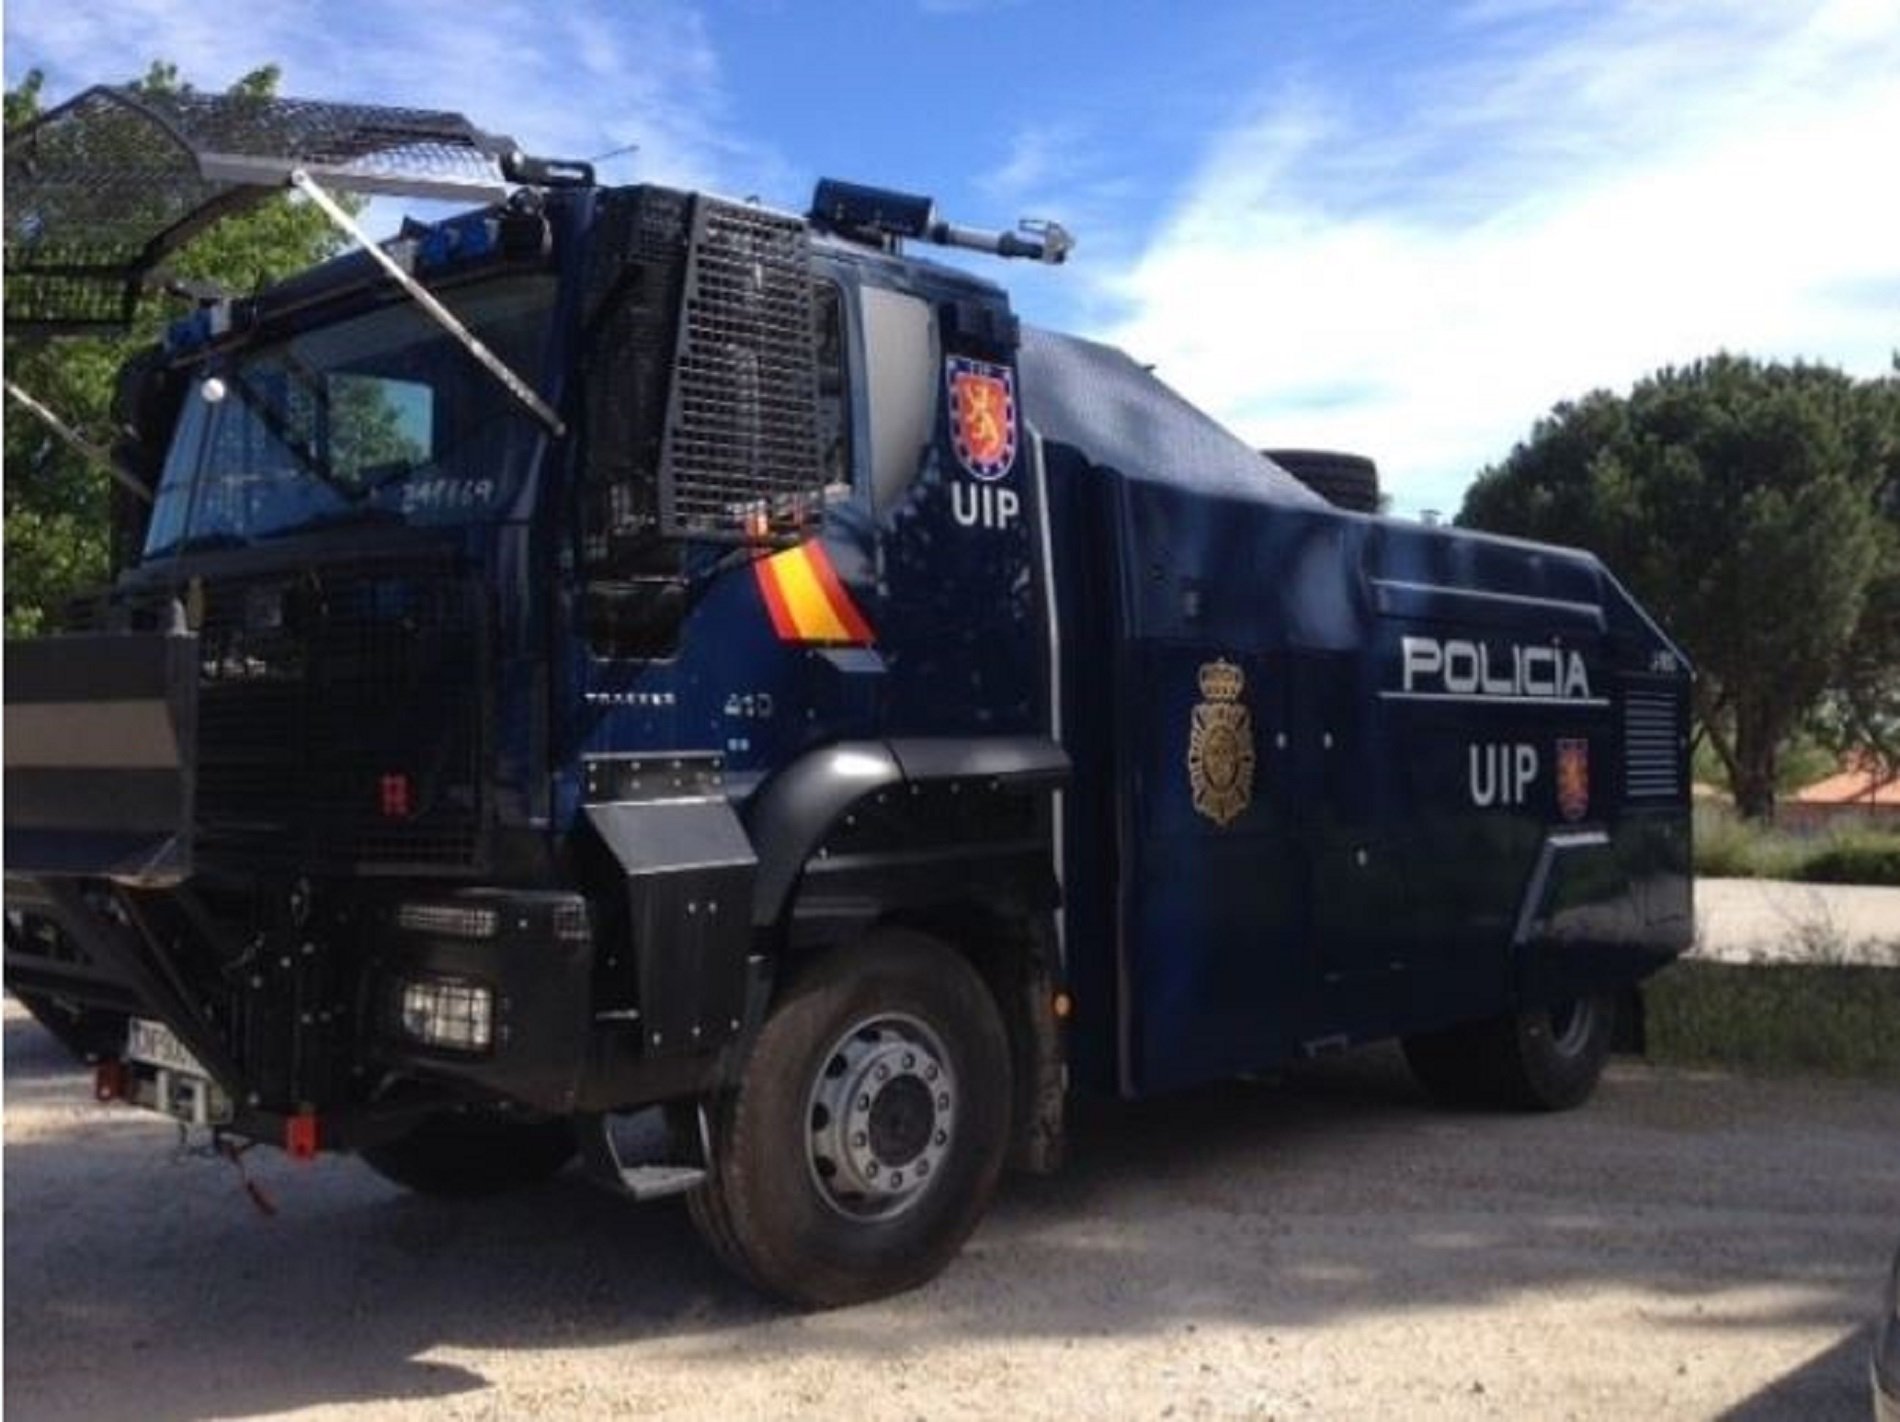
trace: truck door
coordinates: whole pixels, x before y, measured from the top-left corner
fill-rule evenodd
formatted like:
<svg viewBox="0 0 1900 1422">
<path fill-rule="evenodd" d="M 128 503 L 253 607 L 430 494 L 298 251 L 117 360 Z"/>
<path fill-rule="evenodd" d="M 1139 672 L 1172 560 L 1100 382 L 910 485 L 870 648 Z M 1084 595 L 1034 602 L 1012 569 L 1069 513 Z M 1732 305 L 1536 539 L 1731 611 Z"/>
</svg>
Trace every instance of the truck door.
<svg viewBox="0 0 1900 1422">
<path fill-rule="evenodd" d="M 1013 319 L 997 295 L 978 301 L 957 290 L 898 290 L 865 283 L 859 287 L 870 497 L 877 528 L 881 651 L 890 666 L 884 725 L 890 735 L 980 738 L 1040 731 L 1047 724 L 1044 614 L 1031 555 L 1036 512 L 1027 432 L 1020 414 Z"/>
<path fill-rule="evenodd" d="M 1115 520 L 1120 587 L 1112 676 L 1118 717 L 1119 933 L 1123 1090 L 1144 1093 L 1230 1076 L 1283 1058 L 1303 1016 L 1312 978 L 1310 912 L 1293 769 L 1292 675 L 1271 598 L 1262 597 L 1259 577 L 1277 563 L 1272 534 L 1250 510 L 1131 481 L 1122 483 L 1122 516 Z"/>
<path fill-rule="evenodd" d="M 1313 1046 L 1386 1034 L 1401 1011 L 1413 958 L 1411 909 L 1398 811 L 1392 802 L 1398 774 L 1395 750 L 1378 731 L 1373 673 L 1363 652 L 1301 649 L 1291 656 L 1289 794 L 1299 818 L 1298 835 L 1310 880 L 1313 978 L 1299 1045 Z"/>
</svg>

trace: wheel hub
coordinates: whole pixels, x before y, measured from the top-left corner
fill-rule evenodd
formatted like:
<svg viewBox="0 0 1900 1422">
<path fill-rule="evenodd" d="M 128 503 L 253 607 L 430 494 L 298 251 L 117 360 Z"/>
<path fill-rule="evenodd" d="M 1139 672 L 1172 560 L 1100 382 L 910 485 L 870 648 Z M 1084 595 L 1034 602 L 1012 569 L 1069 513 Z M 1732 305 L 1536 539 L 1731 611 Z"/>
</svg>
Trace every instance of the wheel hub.
<svg viewBox="0 0 1900 1422">
<path fill-rule="evenodd" d="M 1550 1029 L 1554 1046 L 1559 1054 L 1569 1056 L 1575 1055 L 1584 1047 L 1595 1025 L 1593 1004 L 1584 998 L 1563 1002 L 1549 1012 Z"/>
<path fill-rule="evenodd" d="M 927 1026 L 912 1017 L 892 1014 L 866 1020 L 842 1036 L 824 1058 L 810 1094 L 808 1163 L 820 1196 L 834 1209 L 856 1220 L 889 1218 L 915 1205 L 936 1177 L 954 1139 L 957 1087 L 941 1042 Z"/>
</svg>

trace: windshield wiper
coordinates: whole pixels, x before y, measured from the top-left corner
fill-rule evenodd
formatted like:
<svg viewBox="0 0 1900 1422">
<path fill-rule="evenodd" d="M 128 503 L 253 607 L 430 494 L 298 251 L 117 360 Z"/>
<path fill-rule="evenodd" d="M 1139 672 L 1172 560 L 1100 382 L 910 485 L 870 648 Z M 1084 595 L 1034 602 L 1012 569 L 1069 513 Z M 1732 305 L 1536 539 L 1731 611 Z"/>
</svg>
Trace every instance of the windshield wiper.
<svg viewBox="0 0 1900 1422">
<path fill-rule="evenodd" d="M 316 531 L 325 531 L 341 527 L 377 525 L 407 525 L 407 519 L 396 510 L 360 504 L 319 515 L 292 525 L 272 530 L 258 535 L 259 541 L 284 538 Z"/>
<path fill-rule="evenodd" d="M 224 550 L 248 546 L 251 540 L 233 533 L 220 531 L 188 537 L 164 549 L 155 551 L 154 556 L 176 556 L 181 554 Z"/>
</svg>

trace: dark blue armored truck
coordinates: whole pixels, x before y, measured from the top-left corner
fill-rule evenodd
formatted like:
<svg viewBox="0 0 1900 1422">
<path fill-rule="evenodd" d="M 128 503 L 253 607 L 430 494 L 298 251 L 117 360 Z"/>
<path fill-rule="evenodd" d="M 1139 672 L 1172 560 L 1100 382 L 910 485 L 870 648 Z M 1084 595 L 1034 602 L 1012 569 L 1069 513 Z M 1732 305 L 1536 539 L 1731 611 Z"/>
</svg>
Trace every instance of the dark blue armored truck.
<svg viewBox="0 0 1900 1422">
<path fill-rule="evenodd" d="M 714 1250 L 765 1289 L 813 1305 L 862 1300 L 931 1278 L 975 1226 L 1006 1163 L 1053 1168 L 1071 1091 L 1145 1096 L 1396 1036 L 1428 1089 L 1450 1100 L 1554 1110 L 1582 1102 L 1604 1066 L 1616 1001 L 1690 941 L 1687 662 L 1591 556 L 1337 509 L 1111 348 L 1021 325 L 1000 286 L 903 250 L 920 241 L 1059 258 L 1060 229 L 973 234 L 902 194 L 826 182 L 805 217 L 652 186 L 600 187 L 583 165 L 539 164 L 448 116 L 252 104 L 96 90 L 7 142 L 8 322 L 59 326 L 123 316 L 179 234 L 288 180 L 350 224 L 330 188 L 375 189 L 410 148 L 500 173 L 499 199 L 240 300 L 209 300 L 127 370 L 117 506 L 123 569 L 56 634 L 6 648 L 6 975 L 11 991 L 96 1070 L 98 1091 L 233 1138 L 348 1152 L 424 1194 L 477 1194 L 547 1177 L 578 1153 L 598 1179 L 641 1197 L 683 1191 Z M 60 169 L 83 123 L 164 153 L 136 242 L 90 255 L 47 234 L 102 205 Z M 639 1152 L 627 1116 L 657 1106 L 665 1124 Z"/>
</svg>

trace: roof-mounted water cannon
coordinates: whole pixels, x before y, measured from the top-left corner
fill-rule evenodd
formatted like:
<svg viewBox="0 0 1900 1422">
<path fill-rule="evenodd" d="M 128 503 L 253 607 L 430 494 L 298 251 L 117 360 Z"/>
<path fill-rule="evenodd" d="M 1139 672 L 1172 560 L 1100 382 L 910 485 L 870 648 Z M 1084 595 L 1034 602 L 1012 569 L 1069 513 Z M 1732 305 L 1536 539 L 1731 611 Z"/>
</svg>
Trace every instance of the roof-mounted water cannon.
<svg viewBox="0 0 1900 1422">
<path fill-rule="evenodd" d="M 1073 236 L 1054 221 L 1023 219 L 1015 231 L 990 231 L 959 226 L 938 218 L 935 200 L 925 196 L 824 178 L 817 185 L 808 219 L 815 228 L 895 254 L 904 238 L 1055 265 L 1063 262 L 1074 245 Z"/>
</svg>

